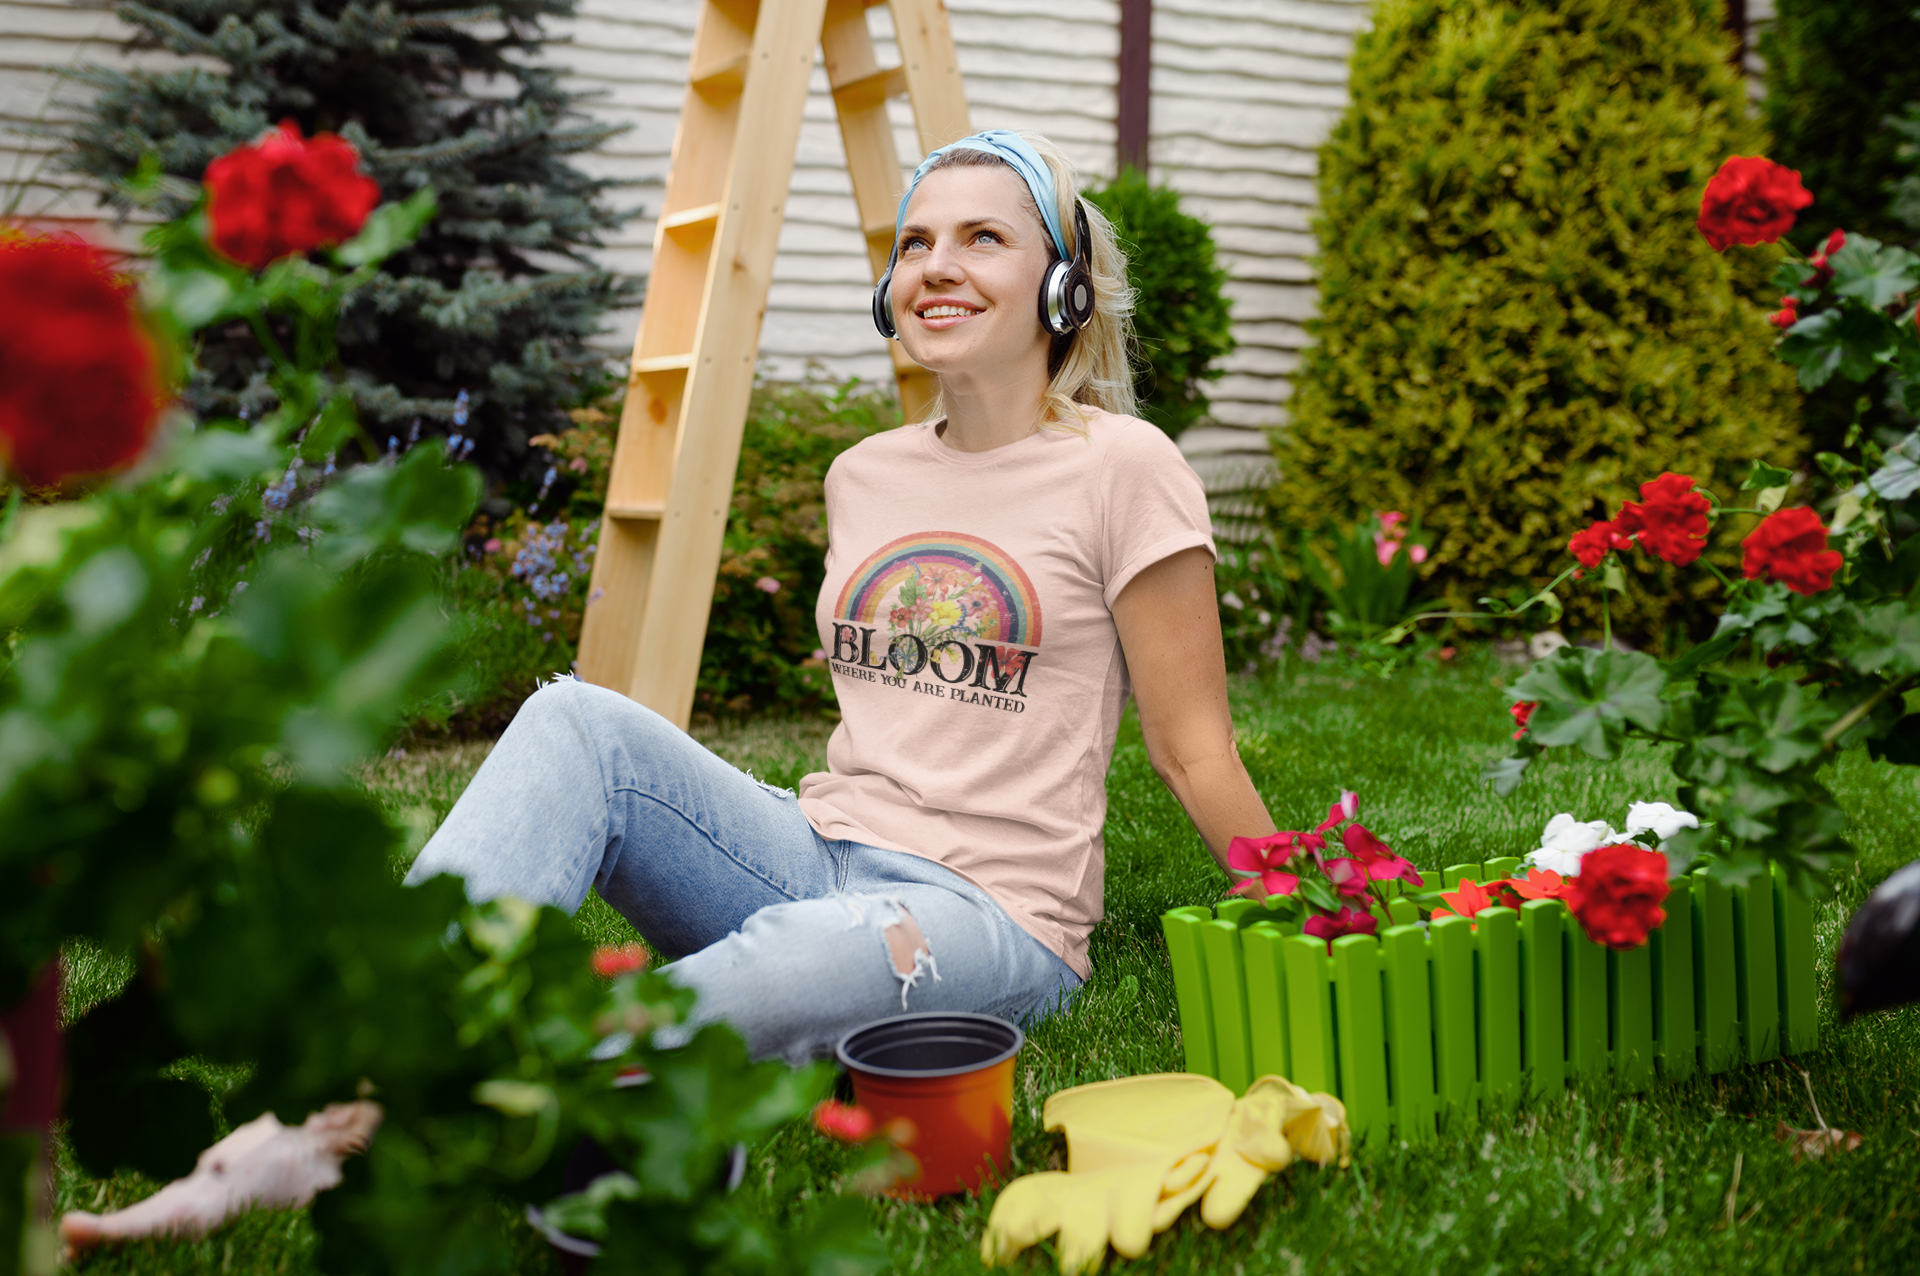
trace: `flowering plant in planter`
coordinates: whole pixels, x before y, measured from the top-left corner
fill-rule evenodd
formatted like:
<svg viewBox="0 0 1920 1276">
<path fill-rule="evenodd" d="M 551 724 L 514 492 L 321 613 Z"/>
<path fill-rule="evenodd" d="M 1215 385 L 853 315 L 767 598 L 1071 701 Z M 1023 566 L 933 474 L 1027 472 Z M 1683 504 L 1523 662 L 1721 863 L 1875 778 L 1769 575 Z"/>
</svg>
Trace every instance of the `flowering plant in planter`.
<svg viewBox="0 0 1920 1276">
<path fill-rule="evenodd" d="M 186 1173 L 214 1134 L 206 1092 L 174 1068 L 190 1056 L 238 1077 L 222 1104 L 235 1124 L 268 1108 L 293 1121 L 329 1102 L 370 1094 L 387 1112 L 379 1137 L 314 1209 L 323 1271 L 502 1271 L 509 1256 L 486 1235 L 499 1199 L 542 1200 L 578 1138 L 591 1135 L 627 1173 L 619 1196 L 586 1209 L 615 1266 L 664 1261 L 741 1271 L 874 1270 L 883 1261 L 856 1200 L 807 1207 L 784 1227 L 726 1187 L 730 1147 L 804 1113 L 828 1086 L 827 1071 L 749 1065 L 738 1034 L 712 1024 L 671 1049 L 655 1046 L 650 1030 L 685 1019 L 689 998 L 627 951 L 590 959 L 588 944 L 560 912 L 505 900 L 473 908 L 452 878 L 403 888 L 394 873 L 407 838 L 353 776 L 415 703 L 452 685 L 451 626 L 433 586 L 479 495 L 478 475 L 447 448 L 385 449 L 362 430 L 332 348 L 340 302 L 433 214 L 432 194 L 381 206 L 343 141 L 282 130 L 210 167 L 211 199 L 150 233 L 151 265 L 139 285 L 87 244 L 0 227 L 0 842 L 0 1008 L 57 979 L 61 949 L 77 940 L 135 959 L 134 979 L 68 1029 L 67 1140 L 80 1167 L 101 1178 L 125 1167 L 163 1178 Z M 168 406 L 196 330 L 234 322 L 249 326 L 272 361 L 270 407 L 256 418 L 191 421 Z M 33 1135 L 0 1135 L 0 1271 L 21 1255 Z"/>
<path fill-rule="evenodd" d="M 1379 922 L 1370 909 L 1376 904 L 1384 908 L 1388 898 L 1382 884 L 1397 880 L 1416 887 L 1425 885 L 1418 871 L 1357 821 L 1358 794 L 1345 790 L 1312 832 L 1282 831 L 1259 838 L 1233 838 L 1229 845 L 1228 866 L 1242 878 L 1229 892 L 1263 898 L 1269 906 L 1300 918 L 1303 933 L 1330 941 L 1344 934 L 1374 934 Z M 1329 854 L 1329 842 L 1337 830 L 1341 853 Z"/>
<path fill-rule="evenodd" d="M 1564 648 L 1510 686 L 1519 727 L 1509 752 L 1488 771 L 1498 792 L 1510 792 L 1547 749 L 1576 747 L 1594 758 L 1613 759 L 1634 739 L 1671 743 L 1680 799 L 1701 823 L 1674 831 L 1662 844 L 1677 873 L 1705 855 L 1722 881 L 1746 881 L 1776 860 L 1802 888 L 1822 888 L 1836 860 L 1850 853 L 1845 814 L 1818 774 L 1839 751 L 1864 745 L 1875 759 L 1920 766 L 1920 715 L 1905 712 L 1905 693 L 1920 683 L 1920 465 L 1920 430 L 1898 438 L 1861 438 L 1857 427 L 1847 441 L 1856 458 L 1823 452 L 1803 475 L 1757 460 L 1736 506 L 1681 474 L 1662 474 L 1642 485 L 1642 498 L 1571 538 L 1572 565 L 1533 601 L 1545 601 L 1569 578 L 1587 577 L 1609 593 L 1629 588 L 1622 561 L 1639 554 L 1714 573 L 1725 601 L 1712 636 L 1665 660 L 1611 648 Z M 1885 368 L 1897 408 L 1920 411 L 1919 255 L 1837 230 L 1811 259 L 1782 245 L 1778 354 L 1810 389 L 1838 376 L 1861 380 Z M 1761 157 L 1733 157 L 1707 185 L 1699 226 L 1715 249 L 1776 242 L 1812 199 L 1795 173 Z M 1743 530 L 1741 575 L 1730 577 L 1701 554 L 1712 529 L 1727 520 Z"/>
</svg>

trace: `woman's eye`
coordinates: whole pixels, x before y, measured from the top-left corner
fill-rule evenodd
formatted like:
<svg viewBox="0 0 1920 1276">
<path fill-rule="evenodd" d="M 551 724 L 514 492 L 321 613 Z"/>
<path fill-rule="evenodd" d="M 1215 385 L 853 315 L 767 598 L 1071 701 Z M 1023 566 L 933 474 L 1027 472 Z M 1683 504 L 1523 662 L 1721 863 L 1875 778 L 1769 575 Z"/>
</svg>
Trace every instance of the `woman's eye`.
<svg viewBox="0 0 1920 1276">
<path fill-rule="evenodd" d="M 996 232 L 988 231 L 980 231 L 976 237 L 976 242 L 982 242 L 998 244 L 1002 242 L 1001 238 Z"/>
</svg>

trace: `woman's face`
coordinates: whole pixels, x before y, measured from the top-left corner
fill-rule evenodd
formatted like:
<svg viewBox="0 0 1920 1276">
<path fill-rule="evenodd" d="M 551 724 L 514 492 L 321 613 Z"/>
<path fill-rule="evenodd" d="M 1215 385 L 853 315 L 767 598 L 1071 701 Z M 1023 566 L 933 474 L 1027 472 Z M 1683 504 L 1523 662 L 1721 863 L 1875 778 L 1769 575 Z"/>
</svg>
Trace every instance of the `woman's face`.
<svg viewBox="0 0 1920 1276">
<path fill-rule="evenodd" d="M 1048 238 L 1021 177 L 1003 164 L 938 169 L 924 178 L 912 196 L 901 232 L 890 293 L 895 325 L 907 353 L 923 366 L 946 377 L 990 376 L 994 379 L 1035 369 L 1044 386 L 1049 339 L 1039 320 L 1036 298 L 1052 256 Z"/>
</svg>

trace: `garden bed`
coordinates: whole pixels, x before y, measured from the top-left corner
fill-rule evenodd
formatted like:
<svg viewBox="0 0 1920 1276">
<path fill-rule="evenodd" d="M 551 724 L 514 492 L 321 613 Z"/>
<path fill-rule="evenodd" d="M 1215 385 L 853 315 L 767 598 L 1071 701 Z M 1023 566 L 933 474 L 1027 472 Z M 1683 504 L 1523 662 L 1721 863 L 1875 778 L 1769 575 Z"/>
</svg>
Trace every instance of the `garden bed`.
<svg viewBox="0 0 1920 1276">
<path fill-rule="evenodd" d="M 1589 939 L 1556 899 L 1483 910 L 1474 922 L 1447 916 L 1422 925 L 1411 902 L 1392 900 L 1390 924 L 1379 937 L 1349 934 L 1327 945 L 1248 899 L 1173 909 L 1161 918 L 1173 967 L 1186 1070 L 1214 1077 L 1239 1093 L 1258 1076 L 1274 1073 L 1343 1099 L 1357 1141 L 1380 1143 L 1391 1133 L 1417 1143 L 1482 1112 L 1512 1110 L 1522 1098 L 1552 1096 L 1574 1079 L 1612 1079 L 1626 1091 L 1813 1049 L 1818 1037 L 1812 908 L 1776 868 L 1748 885 L 1727 887 L 1701 871 L 1672 880 L 1665 922 L 1642 948 L 1612 952 Z M 1506 877 L 1520 861 L 1500 859 L 1446 868 L 1446 885 Z"/>
</svg>

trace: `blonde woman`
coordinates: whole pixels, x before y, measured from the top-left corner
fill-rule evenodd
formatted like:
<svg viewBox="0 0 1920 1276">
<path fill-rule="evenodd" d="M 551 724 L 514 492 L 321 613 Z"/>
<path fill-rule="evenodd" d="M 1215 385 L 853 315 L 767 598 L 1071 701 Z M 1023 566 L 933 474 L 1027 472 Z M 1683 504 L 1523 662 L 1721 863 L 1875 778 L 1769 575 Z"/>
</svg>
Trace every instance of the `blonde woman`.
<svg viewBox="0 0 1920 1276">
<path fill-rule="evenodd" d="M 1135 699 L 1151 760 L 1220 861 L 1231 838 L 1275 829 L 1234 750 L 1212 574 L 1213 548 L 1202 487 L 1171 441 L 1133 415 L 1125 261 L 1102 214 L 1076 197 L 1071 166 L 1046 139 L 991 129 L 929 155 L 901 201 L 893 263 L 875 298 L 875 323 L 939 378 L 940 398 L 928 420 L 869 438 L 839 457 L 827 478 L 828 572 L 815 614 L 843 716 L 828 745 L 828 767 L 789 792 L 753 781 L 650 711 L 608 690 L 565 679 L 531 697 L 414 866 L 410 880 L 457 872 L 476 899 L 508 894 L 576 909 L 592 886 L 669 957 L 673 978 L 698 991 L 698 1017 L 732 1022 L 759 1058 L 823 1056 L 849 1027 L 904 1011 L 972 1011 L 1026 1021 L 1064 1006 L 1089 974 L 1088 935 L 1103 913 L 1105 776 L 1127 697 Z"/>
</svg>

